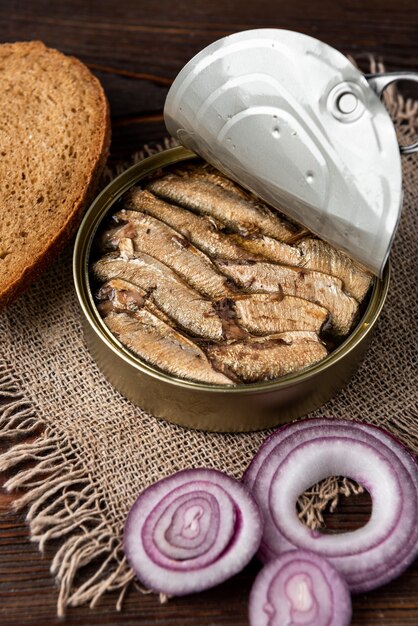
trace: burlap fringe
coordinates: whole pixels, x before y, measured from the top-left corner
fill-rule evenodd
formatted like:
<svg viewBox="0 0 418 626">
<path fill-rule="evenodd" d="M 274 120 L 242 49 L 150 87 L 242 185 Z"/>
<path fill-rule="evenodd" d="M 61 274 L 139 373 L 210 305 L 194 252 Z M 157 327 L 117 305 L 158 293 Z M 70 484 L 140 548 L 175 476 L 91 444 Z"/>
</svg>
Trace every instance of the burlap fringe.
<svg viewBox="0 0 418 626">
<path fill-rule="evenodd" d="M 125 593 L 135 577 L 124 557 L 121 538 L 121 529 L 114 528 L 105 516 L 99 493 L 93 478 L 77 461 L 71 444 L 36 416 L 36 411 L 29 400 L 24 397 L 11 369 L 4 363 L 0 363 L 0 437 L 4 439 L 31 438 L 42 429 L 35 439 L 16 444 L 0 456 L 0 471 L 12 470 L 16 473 L 3 485 L 9 492 L 20 488 L 25 492 L 13 504 L 15 511 L 28 507 L 27 517 L 31 540 L 38 543 L 41 553 L 48 542 L 58 539 L 61 543 L 52 561 L 51 570 L 59 587 L 57 606 L 58 616 L 64 616 L 66 608 L 87 604 L 94 607 L 105 592 L 118 590 L 117 610 L 121 609 Z M 323 514 L 326 509 L 335 510 L 340 495 L 348 496 L 362 492 L 363 488 L 350 480 L 331 477 L 314 486 L 302 495 L 298 502 L 298 515 L 310 528 L 317 529 L 324 524 Z M 393 86 L 385 90 L 384 99 L 390 114 L 409 126 L 411 136 L 418 128 L 418 102 L 404 99 Z M 152 154 L 178 145 L 174 139 L 166 138 L 163 144 L 148 146 L 134 154 L 131 162 L 106 169 L 103 182 L 109 181 L 129 166 Z M 385 71 L 382 64 L 370 59 L 371 72 Z M 148 592 L 135 583 L 135 587 L 143 594 Z M 166 602 L 167 596 L 161 596 L 159 601 Z"/>
<path fill-rule="evenodd" d="M 73 607 L 88 603 L 93 608 L 105 592 L 118 590 L 117 610 L 121 609 L 127 589 L 134 579 L 134 575 L 127 563 L 123 553 L 120 529 L 114 528 L 105 517 L 98 489 L 93 479 L 76 459 L 72 445 L 37 418 L 35 409 L 21 392 L 21 387 L 15 379 L 12 370 L 3 363 L 0 367 L 0 437 L 27 439 L 21 443 L 17 443 L 0 455 L 0 472 L 12 470 L 13 474 L 3 485 L 8 492 L 22 489 L 23 493 L 12 505 L 15 510 L 27 509 L 26 520 L 29 526 L 31 540 L 37 543 L 42 554 L 49 542 L 56 540 L 60 542 L 50 568 L 59 588 L 57 607 L 57 616 L 64 616 L 66 607 Z M 334 478 L 330 478 L 312 488 L 301 497 L 298 504 L 300 518 L 314 529 L 323 525 L 322 513 L 326 507 L 335 508 L 340 494 L 356 493 L 358 489 L 346 479 L 341 482 Z M 161 594 L 159 599 L 162 604 L 167 601 L 167 596 Z M 136 584 L 136 588 L 143 593 L 148 593 Z M 38 434 L 33 441 L 26 438 Z"/>
<path fill-rule="evenodd" d="M 36 417 L 36 410 L 24 396 L 10 369 L 3 362 L 0 366 L 0 437 L 27 438 L 38 431 L 36 439 L 15 444 L 0 456 L 0 472 L 12 470 L 13 474 L 3 485 L 7 491 L 23 490 L 23 494 L 12 504 L 15 510 L 27 509 L 26 520 L 29 526 L 31 540 L 38 543 L 40 551 L 44 551 L 46 544 L 54 540 L 59 540 L 61 544 L 55 554 L 50 568 L 59 588 L 57 607 L 57 616 L 64 616 L 66 607 L 89 603 L 92 608 L 105 592 L 119 590 L 116 608 L 120 611 L 124 596 L 134 576 L 123 554 L 121 535 L 105 518 L 99 492 L 92 478 L 75 458 L 71 444 Z"/>
<path fill-rule="evenodd" d="M 297 504 L 298 517 L 309 527 L 314 530 L 318 529 L 324 526 L 324 519 L 323 514 L 327 509 L 331 512 L 335 511 L 341 495 L 348 497 L 351 495 L 356 495 L 364 492 L 363 487 L 352 480 L 345 477 L 329 477 L 308 489 L 303 495 L 299 497 Z"/>
</svg>

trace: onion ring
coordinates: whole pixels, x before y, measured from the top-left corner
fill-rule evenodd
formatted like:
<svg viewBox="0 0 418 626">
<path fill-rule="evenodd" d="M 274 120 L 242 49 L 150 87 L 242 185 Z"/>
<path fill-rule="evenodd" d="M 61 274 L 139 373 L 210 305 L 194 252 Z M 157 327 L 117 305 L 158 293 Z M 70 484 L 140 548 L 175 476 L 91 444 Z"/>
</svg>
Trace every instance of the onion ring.
<svg viewBox="0 0 418 626">
<path fill-rule="evenodd" d="M 351 600 L 347 585 L 335 568 L 326 560 L 314 553 L 303 550 L 293 550 L 283 554 L 266 565 L 256 578 L 251 591 L 249 603 L 249 616 L 250 626 L 281 626 L 285 624 L 292 624 L 300 626 L 349 626 L 351 619 Z"/>
<path fill-rule="evenodd" d="M 183 595 L 200 591 L 222 582 L 241 570 L 250 560 L 259 547 L 262 531 L 262 519 L 255 501 L 242 483 L 216 470 L 208 469 L 194 469 L 181 471 L 157 482 L 143 491 L 130 510 L 125 526 L 124 537 L 124 548 L 128 561 L 140 580 L 151 590 L 170 595 Z"/>
<path fill-rule="evenodd" d="M 363 592 L 384 584 L 399 575 L 418 555 L 418 466 L 408 451 L 389 434 L 378 428 L 361 423 L 344 420 L 319 419 L 293 423 L 273 434 L 261 448 L 244 476 L 244 481 L 250 488 L 262 511 L 265 524 L 259 555 L 263 560 L 268 560 L 290 549 L 300 548 L 313 551 L 329 559 L 346 579 L 352 592 Z M 307 487 L 331 475 L 344 475 L 356 480 L 368 489 L 372 499 L 372 516 L 366 525 L 354 531 L 333 535 L 325 535 L 307 528 L 297 517 L 296 504 L 298 497 Z"/>
</svg>

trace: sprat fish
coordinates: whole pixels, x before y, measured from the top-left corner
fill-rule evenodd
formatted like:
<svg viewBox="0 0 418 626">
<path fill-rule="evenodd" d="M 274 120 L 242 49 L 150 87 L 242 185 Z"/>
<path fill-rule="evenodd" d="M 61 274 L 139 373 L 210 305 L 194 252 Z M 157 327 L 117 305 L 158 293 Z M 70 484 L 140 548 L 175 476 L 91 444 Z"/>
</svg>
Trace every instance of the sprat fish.
<svg viewBox="0 0 418 626">
<path fill-rule="evenodd" d="M 104 317 L 104 322 L 111 332 L 128 348 L 147 363 L 175 376 L 191 380 L 224 385 L 230 385 L 234 383 L 229 377 L 214 369 L 204 352 L 193 342 L 182 335 L 148 310 L 143 308 L 134 313 L 116 312 L 111 312 Z"/>
<path fill-rule="evenodd" d="M 93 265 L 93 272 L 99 280 L 106 281 L 116 278 L 123 279 L 134 284 L 149 293 L 149 299 L 181 328 L 193 334 L 206 339 L 219 340 L 223 339 L 223 327 L 221 319 L 216 315 L 212 302 L 204 298 L 185 283 L 169 268 L 150 256 L 144 254 L 138 255 L 130 260 L 111 253 L 105 256 Z"/>
<path fill-rule="evenodd" d="M 358 304 L 356 300 L 344 292 L 341 280 L 327 274 L 295 267 L 283 266 L 265 262 L 238 263 L 230 262 L 223 262 L 222 270 L 244 289 L 250 292 L 277 292 L 305 299 L 320 305 L 328 310 L 330 314 L 330 320 L 335 333 L 340 334 L 348 333 L 354 321 L 358 311 Z"/>
<path fill-rule="evenodd" d="M 303 369 L 318 362 L 327 355 L 327 349 L 314 332 L 302 331 L 292 331 L 261 338 L 255 338 L 222 345 L 215 345 L 208 348 L 207 352 L 217 369 L 226 372 L 232 372 L 242 380 L 249 382 L 255 382 L 261 380 L 271 380 Z"/>
</svg>

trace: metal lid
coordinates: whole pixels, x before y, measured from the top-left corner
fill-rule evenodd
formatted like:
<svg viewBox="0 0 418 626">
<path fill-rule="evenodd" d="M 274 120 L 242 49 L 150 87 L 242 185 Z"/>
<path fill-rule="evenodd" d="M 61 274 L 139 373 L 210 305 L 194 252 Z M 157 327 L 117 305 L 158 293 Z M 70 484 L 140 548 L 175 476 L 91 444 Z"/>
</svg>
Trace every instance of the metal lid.
<svg viewBox="0 0 418 626">
<path fill-rule="evenodd" d="M 237 33 L 215 42 L 196 55 L 180 72 L 168 93 L 164 114 L 168 131 L 182 143 L 229 176 L 327 241 L 346 252 L 376 274 L 381 276 L 399 219 L 402 201 L 400 152 L 393 124 L 378 95 L 388 84 L 404 76 L 399 74 L 379 77 L 366 77 L 348 59 L 335 49 L 309 36 L 285 30 L 263 29 Z M 412 74 L 405 77 L 417 80 Z"/>
</svg>

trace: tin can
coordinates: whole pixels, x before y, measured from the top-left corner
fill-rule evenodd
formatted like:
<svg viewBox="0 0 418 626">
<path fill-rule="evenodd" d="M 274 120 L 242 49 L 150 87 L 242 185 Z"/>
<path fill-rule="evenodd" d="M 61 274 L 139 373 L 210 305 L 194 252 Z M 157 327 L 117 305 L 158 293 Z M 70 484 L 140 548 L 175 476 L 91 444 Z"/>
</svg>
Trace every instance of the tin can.
<svg viewBox="0 0 418 626">
<path fill-rule="evenodd" d="M 82 311 L 86 343 L 94 359 L 105 376 L 118 391 L 131 401 L 155 416 L 187 427 L 218 432 L 242 432 L 269 428 L 304 415 L 323 404 L 347 383 L 359 364 L 370 342 L 374 328 L 387 295 L 390 277 L 390 268 L 387 262 L 382 278 L 375 280 L 367 307 L 360 321 L 345 341 L 320 362 L 298 373 L 283 377 L 278 380 L 230 387 L 199 383 L 177 378 L 153 368 L 136 357 L 117 340 L 106 327 L 97 310 L 92 293 L 89 274 L 90 258 L 96 234 L 103 221 L 123 194 L 140 181 L 158 170 L 183 162 L 195 160 L 197 156 L 185 148 L 179 147 L 156 154 L 129 168 L 106 187 L 90 207 L 80 227 L 75 245 L 73 267 L 76 291 Z"/>
</svg>

